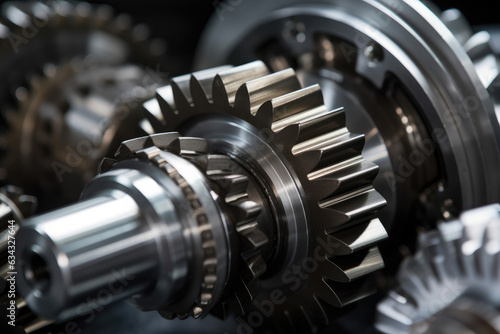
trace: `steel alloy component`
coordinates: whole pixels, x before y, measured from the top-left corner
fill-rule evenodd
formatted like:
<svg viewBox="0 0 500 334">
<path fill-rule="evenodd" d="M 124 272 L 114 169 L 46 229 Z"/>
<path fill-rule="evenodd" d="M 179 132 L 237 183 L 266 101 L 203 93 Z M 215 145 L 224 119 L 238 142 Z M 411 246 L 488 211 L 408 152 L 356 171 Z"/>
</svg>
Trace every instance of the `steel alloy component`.
<svg viewBox="0 0 500 334">
<path fill-rule="evenodd" d="M 231 156 L 253 174 L 267 198 L 274 217 L 275 230 L 272 239 L 277 241 L 276 250 L 272 257 L 269 271 L 261 279 L 261 293 L 255 296 L 255 304 L 269 299 L 276 287 L 285 288 L 287 303 L 277 306 L 271 321 L 280 326 L 289 326 L 296 331 L 314 332 L 318 324 L 330 322 L 326 305 L 343 306 L 362 298 L 373 291 L 368 274 L 384 266 L 376 245 L 388 236 L 375 214 L 386 202 L 370 185 L 379 168 L 365 161 L 360 154 L 364 143 L 364 137 L 350 133 L 345 126 L 345 114 L 342 108 L 330 110 L 325 105 L 318 85 L 302 88 L 295 75 L 294 71 L 290 69 L 271 74 L 263 63 L 259 61 L 233 68 L 221 67 L 194 73 L 190 76 L 174 77 L 172 85 L 160 88 L 155 99 L 144 104 L 149 113 L 148 122 L 143 122 L 143 129 L 151 131 L 179 130 L 183 135 L 205 138 L 215 152 Z M 315 270 L 300 279 L 285 277 L 292 274 L 288 268 L 300 268 L 313 259 Z M 233 308 L 241 317 L 248 317 L 254 307 L 250 302 L 240 302 Z"/>
<path fill-rule="evenodd" d="M 157 99 L 145 103 L 150 115 L 141 124 L 151 135 L 122 143 L 115 160 L 104 160 L 101 166 L 103 173 L 87 185 L 80 203 L 31 219 L 19 233 L 19 260 L 25 268 L 19 285 L 32 309 L 49 318 L 65 318 L 78 312 L 78 305 L 86 297 L 99 291 L 100 284 L 112 278 L 110 271 L 124 269 L 126 276 L 136 276 L 121 295 L 114 295 L 113 299 L 131 298 L 132 303 L 145 310 L 157 309 L 166 318 L 206 315 L 209 311 L 223 318 L 229 308 L 253 326 L 249 317 L 257 304 L 274 297 L 276 290 L 282 291 L 286 303 L 275 306 L 275 314 L 259 327 L 312 333 L 331 320 L 330 307 L 349 304 L 373 292 L 371 274 L 384 266 L 376 244 L 388 236 L 376 216 L 385 201 L 370 185 L 377 172 L 377 167 L 362 158 L 363 136 L 351 134 L 345 126 L 345 116 L 342 108 L 330 111 L 323 104 L 321 92 L 318 85 L 302 88 L 292 69 L 270 74 L 262 61 L 242 66 L 217 68 L 173 79 L 172 85 L 157 89 Z M 173 133 L 154 134 L 171 128 L 179 128 L 190 137 L 179 137 Z M 55 259 L 62 254 L 68 259 L 62 265 Z M 38 267 L 45 268 L 40 279 Z M 54 287 L 64 286 L 63 294 Z"/>
<path fill-rule="evenodd" d="M 66 142 L 71 142 L 83 133 L 72 128 L 69 134 L 60 128 L 62 120 L 57 110 L 25 110 L 29 108 L 36 109 L 40 104 L 42 109 L 54 109 L 43 105 L 53 103 L 56 98 L 46 95 L 63 93 L 65 84 L 71 85 L 76 81 L 84 79 L 91 85 L 96 84 L 83 75 L 76 79 L 69 75 L 71 71 L 59 69 L 70 64 L 79 71 L 86 70 L 96 76 L 95 81 L 112 75 L 95 75 L 101 71 L 108 72 L 115 66 L 118 80 L 125 70 L 118 67 L 124 65 L 147 67 L 137 78 L 139 87 L 152 86 L 159 77 L 158 71 L 166 69 L 165 45 L 163 41 L 149 39 L 149 29 L 144 25 L 134 25 L 128 15 L 115 15 L 109 6 L 94 6 L 84 2 L 76 4 L 65 1 L 42 2 L 38 1 L 14 2 L 2 4 L 2 17 L 0 21 L 0 72 L 4 79 L 0 87 L 0 99 L 2 106 L 0 113 L 0 126 L 2 133 L 10 132 L 12 136 L 0 136 L 0 160 L 9 154 L 10 166 L 0 168 L 0 183 L 25 181 L 24 188 L 41 195 L 40 188 L 55 187 L 50 191 L 59 192 L 56 197 L 76 200 L 82 186 L 91 176 L 95 175 L 94 163 L 104 157 L 103 153 L 89 157 L 85 155 L 95 155 L 96 151 L 83 153 L 66 152 L 72 162 L 61 161 L 61 147 L 52 152 L 52 147 L 47 147 L 47 137 L 52 137 L 59 146 Z M 18 163 L 23 171 L 32 167 L 33 158 L 38 155 L 35 164 L 47 165 L 47 160 L 63 163 L 63 170 L 74 169 L 74 160 L 83 160 L 74 173 L 65 173 L 71 180 L 63 187 L 59 181 L 36 184 L 40 179 L 45 179 L 48 175 L 39 176 L 30 185 L 26 180 L 32 173 L 27 173 L 22 177 L 9 175 L 16 172 Z M 121 87 L 111 80 L 108 84 L 116 86 L 117 91 L 112 92 L 112 87 L 100 86 L 110 95 L 105 97 L 106 101 L 99 101 L 103 96 L 95 96 L 95 101 L 81 109 L 90 108 L 95 113 L 94 117 L 85 110 L 73 118 L 81 117 L 92 124 L 107 117 L 102 114 L 110 113 L 108 103 L 119 96 Z M 101 146 L 100 140 L 91 136 L 92 145 L 106 153 L 106 143 Z M 53 180 L 61 170 L 55 171 L 51 167 L 48 179 Z M 22 130 L 23 149 L 19 150 L 16 146 L 20 141 L 18 137 Z M 83 85 L 77 95 L 84 95 L 89 88 Z M 84 138 L 83 148 L 92 151 L 94 147 L 86 147 L 89 138 Z M 46 134 L 52 130 L 58 130 L 65 133 Z M 110 141 L 110 134 L 106 132 L 104 142 Z M 38 148 L 34 147 L 38 140 L 44 143 Z M 67 109 L 63 106 L 56 107 L 63 113 Z M 63 78 L 73 78 L 74 82 L 65 82 Z M 116 139 L 117 144 L 130 137 Z M 116 123 L 116 119 L 108 117 L 107 121 Z M 22 159 L 17 156 L 18 150 L 24 155 Z M 16 168 L 12 168 L 12 160 L 16 160 Z M 48 172 L 45 165 L 41 173 Z M 78 152 L 78 148 L 73 146 L 72 150 Z M 43 200 L 48 196 L 39 196 Z M 74 97 L 65 96 L 70 100 Z"/>
<path fill-rule="evenodd" d="M 475 334 L 481 331 L 481 324 L 491 323 L 487 327 L 499 322 L 494 312 L 480 312 L 481 308 L 464 310 L 463 303 L 487 305 L 498 313 L 500 293 L 498 284 L 500 260 L 500 205 L 495 204 L 463 212 L 459 219 L 439 224 L 439 230 L 427 232 L 419 238 L 419 251 L 410 259 L 402 264 L 398 275 L 399 287 L 391 292 L 378 306 L 378 315 L 377 328 L 384 333 L 423 333 L 430 327 L 436 331 L 446 325 L 457 326 L 457 322 L 463 321 L 462 326 L 477 326 L 471 329 Z M 466 319 L 476 317 L 475 325 Z M 464 295 L 465 301 L 457 300 Z M 456 320 L 445 319 L 451 317 Z M 466 302 L 471 297 L 472 301 Z"/>
<path fill-rule="evenodd" d="M 19 100 L 19 110 L 11 115 L 9 132 L 5 135 L 5 139 L 9 144 L 3 164 L 8 171 L 9 180 L 33 192 L 42 193 L 50 199 L 51 205 L 70 203 L 77 200 L 86 183 L 94 177 L 102 158 L 113 153 L 122 141 L 142 135 L 142 131 L 137 131 L 137 123 L 144 116 L 140 108 L 142 102 L 154 96 L 154 92 L 159 83 L 150 82 L 150 76 L 146 71 L 135 65 L 105 66 L 99 64 L 85 65 L 83 60 L 76 59 L 64 66 L 45 65 L 45 77 L 34 80 L 27 96 Z"/>
<path fill-rule="evenodd" d="M 0 257 L 2 265 L 0 268 L 0 300 L 1 314 L 4 319 L 10 312 L 8 308 L 12 299 L 11 290 L 12 281 L 7 279 L 11 278 L 10 272 L 15 272 L 16 268 L 15 264 L 12 260 L 15 252 L 15 234 L 19 228 L 21 221 L 25 218 L 32 215 L 36 209 L 37 201 L 35 197 L 24 194 L 21 188 L 11 186 L 0 188 Z M 40 318 L 31 312 L 24 300 L 17 295 L 15 300 L 16 314 L 16 330 L 20 333 L 30 333 L 40 329 L 50 324 L 52 322 Z"/>
<path fill-rule="evenodd" d="M 245 176 L 228 172 L 229 158 L 208 154 L 206 142 L 195 138 L 180 138 L 175 132 L 130 140 L 123 143 L 116 155 L 118 162 L 108 159 L 103 162 L 101 170 L 110 170 L 97 177 L 87 185 L 82 196 L 82 201 L 69 207 L 31 219 L 19 235 L 19 260 L 25 271 L 18 284 L 31 307 L 39 314 L 48 319 L 63 319 L 80 314 L 95 306 L 82 303 L 89 295 L 97 293 L 110 282 L 125 285 L 122 293 L 114 294 L 112 299 L 131 298 L 131 302 L 143 310 L 158 310 L 166 317 L 198 317 L 206 313 L 221 296 L 226 283 L 229 235 L 231 228 L 258 249 L 266 244 L 252 222 L 260 208 L 247 198 L 245 191 Z M 67 261 L 61 266 L 57 260 L 63 253 Z M 232 218 L 233 225 L 225 223 L 226 215 Z M 68 226 L 67 219 L 74 219 L 79 221 Z M 218 204 L 219 194 L 224 202 L 224 206 Z"/>
<path fill-rule="evenodd" d="M 304 84 L 320 83 L 324 91 L 327 106 L 343 105 L 351 111 L 347 116 L 347 127 L 368 137 L 363 155 L 380 166 L 381 171 L 374 183 L 375 187 L 388 201 L 388 209 L 381 213 L 381 219 L 387 227 L 394 221 L 407 220 L 402 232 L 414 230 L 407 225 L 420 218 L 428 222 L 452 218 L 461 210 L 500 201 L 498 169 L 500 165 L 499 143 L 500 133 L 494 105 L 497 101 L 498 59 L 493 55 L 486 32 L 474 34 L 460 12 L 454 10 L 442 12 L 431 6 L 435 14 L 419 1 L 386 1 L 318 0 L 310 1 L 290 0 L 275 2 L 262 0 L 235 4 L 229 0 L 221 4 L 206 30 L 199 46 L 197 68 L 229 63 L 239 63 L 261 58 L 274 70 L 295 67 Z"/>
</svg>

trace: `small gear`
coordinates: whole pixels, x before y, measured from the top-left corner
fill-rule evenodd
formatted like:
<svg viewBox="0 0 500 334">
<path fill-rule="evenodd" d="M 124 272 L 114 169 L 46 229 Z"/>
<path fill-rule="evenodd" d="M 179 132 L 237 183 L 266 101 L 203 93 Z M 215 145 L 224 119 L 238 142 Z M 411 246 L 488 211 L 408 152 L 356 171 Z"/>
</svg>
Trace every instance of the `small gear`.
<svg viewBox="0 0 500 334">
<path fill-rule="evenodd" d="M 10 130 L 5 135 L 5 142 L 9 143 L 5 153 L 4 164 L 10 182 L 14 182 L 35 193 L 43 192 L 46 196 L 51 198 L 51 206 L 55 205 L 55 198 L 64 198 L 65 202 L 77 200 L 80 193 L 86 183 L 94 176 L 101 159 L 115 150 L 121 141 L 142 135 L 139 131 L 134 132 L 135 126 L 142 116 L 139 108 L 142 102 L 154 95 L 154 90 L 160 84 L 152 82 L 145 86 L 145 81 L 149 74 L 135 65 L 112 66 L 94 65 L 83 65 L 83 60 L 75 59 L 69 64 L 61 66 L 46 64 L 44 78 L 34 78 L 26 97 L 18 101 L 18 110 L 10 114 L 9 120 Z M 33 171 L 32 165 L 39 166 Z"/>
<path fill-rule="evenodd" d="M 149 101 L 144 105 L 149 112 L 147 120 L 141 123 L 145 132 L 179 131 L 184 135 L 202 137 L 218 147 L 215 151 L 243 160 L 247 169 L 251 170 L 254 177 L 259 178 L 258 168 L 250 160 L 258 160 L 258 148 L 252 148 L 251 158 L 243 157 L 241 145 L 236 143 L 240 138 L 233 138 L 234 142 L 218 138 L 235 126 L 249 129 L 271 146 L 273 151 L 284 157 L 289 173 L 295 175 L 294 182 L 298 182 L 305 192 L 309 210 L 308 224 L 302 232 L 307 236 L 309 228 L 317 240 L 312 240 L 313 248 L 322 244 L 334 244 L 336 248 L 325 255 L 328 260 L 318 262 L 319 268 L 311 273 L 298 291 L 288 297 L 286 305 L 276 306 L 281 310 L 273 316 L 272 322 L 283 316 L 291 324 L 290 329 L 294 331 L 316 331 L 316 323 L 329 323 L 325 303 L 341 307 L 362 298 L 373 291 L 373 287 L 365 276 L 383 267 L 383 261 L 376 245 L 388 236 L 385 229 L 376 217 L 377 211 L 385 205 L 385 201 L 373 187 L 371 183 L 378 170 L 377 166 L 364 160 L 361 154 L 365 136 L 352 134 L 345 127 L 344 109 L 329 110 L 325 107 L 319 85 L 302 88 L 293 70 L 289 69 L 271 75 L 263 63 L 259 61 L 233 68 L 226 66 L 198 72 L 173 79 L 171 85 L 157 89 L 157 99 Z M 254 308 L 251 302 L 241 302 L 235 311 L 241 316 L 247 316 Z M 296 319 L 300 319 L 297 323 L 310 325 L 306 328 L 295 327 Z M 270 290 L 265 289 L 261 297 L 269 299 Z M 303 246 L 297 246 L 301 252 Z"/>
<path fill-rule="evenodd" d="M 227 156 L 210 154 L 205 140 L 198 138 L 190 138 L 182 137 L 177 133 L 163 133 L 135 139 L 124 142 L 117 151 L 114 159 L 104 159 L 98 172 L 102 173 L 109 170 L 118 162 L 135 157 L 147 160 L 165 172 L 182 190 L 187 202 L 196 216 L 201 237 L 201 244 L 204 256 L 202 286 L 196 299 L 195 305 L 185 305 L 184 301 L 160 311 L 161 315 L 168 319 L 178 318 L 184 319 L 190 316 L 197 318 L 206 313 L 205 309 L 214 307 L 211 303 L 215 293 L 217 265 L 217 251 L 210 222 L 195 192 L 181 174 L 160 155 L 161 150 L 173 153 L 189 161 L 199 168 L 206 177 L 211 181 L 214 198 L 231 220 L 237 222 L 233 227 L 240 236 L 242 262 L 246 263 L 248 269 L 242 273 L 241 284 L 235 284 L 247 289 L 256 277 L 265 270 L 265 263 L 259 253 L 260 249 L 266 246 L 268 241 L 266 236 L 259 230 L 255 220 L 260 213 L 260 207 L 248 198 L 246 191 L 248 181 L 246 176 L 233 173 L 236 169 L 234 162 Z M 248 272 L 252 274 L 247 280 Z"/>
<path fill-rule="evenodd" d="M 427 328 L 435 316 L 447 309 L 451 312 L 456 306 L 450 306 L 462 296 L 466 295 L 472 295 L 483 303 L 498 308 L 497 303 L 500 297 L 500 290 L 498 286 L 500 259 L 500 205 L 496 204 L 467 211 L 461 214 L 458 220 L 441 223 L 438 230 L 427 232 L 419 237 L 419 251 L 411 258 L 402 264 L 398 275 L 399 287 L 389 293 L 388 297 L 378 305 L 378 315 L 377 328 L 385 333 L 418 333 Z"/>
</svg>

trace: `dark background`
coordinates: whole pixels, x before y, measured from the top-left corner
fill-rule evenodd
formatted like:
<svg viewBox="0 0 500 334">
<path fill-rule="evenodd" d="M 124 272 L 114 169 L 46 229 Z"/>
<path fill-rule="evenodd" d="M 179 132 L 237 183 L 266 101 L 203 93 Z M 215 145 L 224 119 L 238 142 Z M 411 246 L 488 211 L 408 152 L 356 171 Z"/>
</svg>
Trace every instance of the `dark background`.
<svg viewBox="0 0 500 334">
<path fill-rule="evenodd" d="M 204 27 L 220 0 L 146 0 L 139 1 L 125 0 L 96 0 L 91 3 L 107 3 L 114 7 L 117 12 L 125 12 L 133 15 L 136 21 L 148 23 L 157 36 L 161 37 L 168 41 L 169 49 L 169 55 L 176 63 L 174 75 L 184 73 L 190 70 L 190 66 L 197 42 Z M 434 1 L 441 9 L 456 8 L 462 11 L 472 25 L 500 24 L 500 11 L 496 10 L 495 5 L 500 5 L 500 0 L 453 1 L 449 0 L 436 0 Z"/>
</svg>

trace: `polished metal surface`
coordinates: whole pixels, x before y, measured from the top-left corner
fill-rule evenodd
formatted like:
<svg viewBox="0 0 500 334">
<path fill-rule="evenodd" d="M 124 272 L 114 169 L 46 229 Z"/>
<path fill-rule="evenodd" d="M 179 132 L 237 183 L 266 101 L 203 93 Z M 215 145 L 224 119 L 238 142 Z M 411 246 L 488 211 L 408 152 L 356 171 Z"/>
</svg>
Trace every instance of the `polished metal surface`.
<svg viewBox="0 0 500 334">
<path fill-rule="evenodd" d="M 446 314 L 453 314 L 455 303 L 462 296 L 471 296 L 479 300 L 481 305 L 488 306 L 493 309 L 499 309 L 500 292 L 498 283 L 500 220 L 500 204 L 495 204 L 467 211 L 461 214 L 459 219 L 440 223 L 438 230 L 427 232 L 419 237 L 419 251 L 413 257 L 402 263 L 398 276 L 399 287 L 388 294 L 388 295 L 377 307 L 378 313 L 377 328 L 384 333 L 420 333 L 431 327 L 433 333 L 446 326 L 451 326 L 458 321 L 466 321 L 466 313 L 454 321 L 446 321 L 438 317 L 446 317 Z M 476 323 L 470 331 L 476 333 L 481 332 L 481 323 L 495 320 L 493 318 L 480 321 L 479 316 L 488 317 L 487 312 L 476 316 Z M 479 311 L 472 308 L 469 313 Z"/>
<path fill-rule="evenodd" d="M 288 303 L 275 307 L 275 316 L 264 325 L 278 328 L 286 322 L 290 326 L 295 324 L 303 331 L 312 331 L 318 322 L 328 323 L 330 318 L 319 298 L 334 306 L 341 307 L 359 300 L 373 292 L 370 275 L 384 265 L 376 245 L 388 236 L 384 227 L 376 217 L 378 210 L 384 207 L 385 201 L 370 184 L 379 170 L 361 156 L 365 136 L 350 133 L 345 125 L 345 113 L 343 108 L 331 109 L 324 105 L 322 92 L 318 84 L 303 88 L 293 70 L 287 69 L 269 74 L 263 62 L 254 62 L 233 68 L 219 68 L 197 72 L 189 76 L 174 78 L 171 86 L 160 88 L 156 99 L 144 104 L 150 115 L 141 125 L 147 131 L 165 131 L 178 130 L 184 135 L 205 138 L 215 152 L 227 155 L 242 165 L 254 178 L 267 198 L 274 221 L 259 221 L 262 231 L 274 224 L 275 251 L 268 263 L 269 270 L 260 279 L 261 292 L 245 302 L 239 302 L 235 312 L 246 322 L 255 309 L 249 302 L 255 298 L 254 306 L 267 300 L 275 289 L 283 289 Z M 290 289 L 284 280 L 292 268 L 300 267 L 316 255 L 317 269 Z M 324 258 L 317 259 L 317 251 L 325 251 Z M 318 320 L 308 322 L 303 319 L 319 316 Z"/>
<path fill-rule="evenodd" d="M 228 63 L 240 63 L 256 58 L 264 60 L 273 70 L 293 66 L 313 82 L 319 77 L 323 85 L 330 80 L 334 88 L 324 89 L 326 101 L 338 98 L 346 90 L 356 102 L 367 107 L 348 110 L 347 119 L 350 125 L 355 121 L 354 129 L 359 130 L 370 138 L 371 130 L 366 128 L 369 123 L 385 144 L 390 159 L 379 159 L 378 155 L 367 155 L 367 159 L 382 164 L 383 168 L 376 185 L 389 201 L 389 211 L 396 207 L 428 221 L 455 216 L 461 210 L 498 201 L 500 195 L 498 191 L 499 141 L 500 132 L 493 102 L 496 94 L 487 91 L 485 87 L 491 87 L 497 72 L 497 60 L 491 52 L 485 34 L 472 35 L 470 28 L 458 11 L 431 11 L 418 1 L 404 2 L 321 0 L 304 3 L 298 0 L 275 2 L 264 1 L 238 4 L 222 21 L 215 16 L 209 24 L 199 45 L 197 67 L 202 68 Z M 390 93 L 394 82 L 413 113 L 405 118 L 398 114 L 397 102 L 393 107 L 381 107 L 372 103 L 374 96 L 385 96 L 391 101 Z M 391 226 L 391 214 L 387 212 L 384 224 Z M 386 119 L 401 117 L 399 126 Z M 383 174 L 391 185 L 381 185 Z M 405 215 L 399 215 L 395 220 L 406 219 Z"/>
<path fill-rule="evenodd" d="M 350 133 L 345 126 L 345 114 L 342 108 L 330 110 L 324 105 L 320 88 L 316 85 L 303 88 L 292 69 L 270 74 L 262 61 L 233 68 L 220 68 L 173 79 L 173 85 L 158 89 L 157 99 L 145 103 L 151 114 L 140 125 L 161 132 L 166 127 L 180 128 L 185 135 L 204 138 L 181 137 L 176 133 L 156 133 L 122 143 L 113 159 L 105 159 L 100 166 L 101 174 L 87 185 L 79 203 L 30 219 L 20 231 L 18 257 L 23 273 L 19 286 L 28 303 L 38 313 L 50 319 L 67 319 L 98 305 L 126 298 L 143 310 L 158 310 L 166 319 L 204 316 L 209 312 L 225 318 L 229 308 L 248 323 L 255 306 L 272 297 L 274 290 L 281 288 L 288 302 L 276 307 L 276 317 L 256 326 L 258 330 L 281 328 L 283 321 L 293 326 L 294 320 L 285 320 L 288 314 L 295 314 L 300 319 L 321 313 L 319 321 L 309 325 L 300 320 L 296 326 L 308 332 L 330 319 L 318 297 L 339 308 L 373 293 L 372 274 L 384 266 L 377 244 L 388 236 L 376 213 L 386 203 L 370 184 L 379 169 L 361 156 L 365 137 Z M 117 284 L 116 271 L 125 273 L 132 281 L 118 294 L 93 306 L 84 303 L 86 296 L 98 295 L 109 285 Z M 309 260 L 317 267 L 308 278 L 291 286 L 282 279 L 289 274 L 289 267 L 303 267 Z M 212 87 L 212 94 L 205 95 L 204 87 Z"/>
</svg>

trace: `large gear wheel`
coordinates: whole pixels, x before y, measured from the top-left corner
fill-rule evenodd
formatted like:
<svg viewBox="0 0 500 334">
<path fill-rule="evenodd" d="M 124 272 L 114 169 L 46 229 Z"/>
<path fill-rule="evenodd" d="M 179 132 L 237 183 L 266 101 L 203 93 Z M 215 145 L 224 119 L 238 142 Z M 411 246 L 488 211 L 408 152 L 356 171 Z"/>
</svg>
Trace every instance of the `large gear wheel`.
<svg viewBox="0 0 500 334">
<path fill-rule="evenodd" d="M 96 245 L 87 245 L 78 251 L 80 261 L 85 257 L 93 278 L 106 276 L 115 263 L 121 263 L 139 279 L 132 286 L 150 287 L 130 299 L 142 310 L 158 310 L 166 318 L 200 317 L 210 312 L 223 318 L 230 309 L 239 316 L 241 326 L 250 326 L 259 331 L 315 332 L 332 321 L 336 308 L 352 303 L 374 292 L 373 273 L 385 266 L 377 247 L 388 235 L 376 215 L 386 202 L 373 188 L 371 183 L 379 169 L 361 157 L 365 137 L 350 133 L 345 126 L 344 109 L 329 110 L 324 106 L 320 86 L 302 87 L 292 69 L 271 74 L 261 61 L 245 65 L 212 69 L 173 79 L 172 85 L 157 89 L 157 98 L 144 103 L 151 114 L 139 124 L 151 135 L 122 143 L 114 160 L 103 160 L 101 173 L 86 186 L 79 204 L 31 219 L 20 232 L 20 253 L 29 244 L 30 250 L 20 260 L 28 273 L 39 269 L 39 257 L 53 280 L 39 280 L 32 275 L 20 278 L 20 287 L 33 309 L 47 318 L 61 320 L 74 313 L 82 294 L 68 272 L 79 271 L 70 255 L 66 265 L 60 266 L 51 250 L 38 247 L 49 239 L 63 249 L 77 247 L 65 244 L 73 239 L 60 239 L 44 228 L 65 222 L 65 215 L 73 215 L 77 223 L 66 226 L 78 234 L 81 226 L 85 229 L 86 240 L 95 240 Z M 135 232 L 158 230 L 154 240 L 165 240 L 160 248 L 149 238 L 139 253 L 147 254 L 152 264 L 137 266 L 139 255 L 127 258 L 128 250 L 117 251 L 134 241 Z M 105 243 L 113 245 L 113 255 L 95 259 L 95 250 L 102 246 L 102 238 L 112 238 Z M 55 285 L 66 286 L 68 299 L 59 300 Z M 134 232 L 112 232 L 118 223 L 122 226 L 133 226 Z M 112 218 L 106 213 L 119 206 L 124 211 Z M 84 228 L 89 216 L 101 218 Z M 163 132 L 178 129 L 183 137 L 173 133 Z M 82 256 L 90 251 L 94 257 Z M 94 292 L 100 287 L 89 285 Z M 131 286 L 127 297 L 135 290 Z"/>
<path fill-rule="evenodd" d="M 173 85 L 158 89 L 158 99 L 146 103 L 152 128 L 156 131 L 179 130 L 182 134 L 204 137 L 223 153 L 233 156 L 251 154 L 253 159 L 258 159 L 259 147 L 254 147 L 252 151 L 241 154 L 237 150 L 246 150 L 243 145 L 239 146 L 236 138 L 216 138 L 232 130 L 234 122 L 238 121 L 250 127 L 266 140 L 266 144 L 285 157 L 286 162 L 305 193 L 310 212 L 309 227 L 316 239 L 307 241 L 312 249 L 325 244 L 335 244 L 335 250 L 326 254 L 330 259 L 320 263 L 300 291 L 294 294 L 278 314 L 273 315 L 273 321 L 280 322 L 279 313 L 293 323 L 295 318 L 298 324 L 312 324 L 310 328 L 303 328 L 292 325 L 289 329 L 313 331 L 316 321 L 310 321 L 315 318 L 326 324 L 328 320 L 321 299 L 329 304 L 340 307 L 362 298 L 372 290 L 360 278 L 382 267 L 383 263 L 376 244 L 387 237 L 384 227 L 374 215 L 386 202 L 370 185 L 378 170 L 375 165 L 364 160 L 361 155 L 365 136 L 349 133 L 345 126 L 345 117 L 343 108 L 330 111 L 323 104 L 321 91 L 318 86 L 302 88 L 293 70 L 285 70 L 271 75 L 262 61 L 249 64 L 229 69 L 216 68 L 173 79 Z M 248 316 L 255 307 L 250 303 L 240 302 L 236 312 L 242 316 Z M 249 160 L 247 165 L 258 177 L 259 173 Z M 263 299 L 269 299 L 270 288 L 264 288 Z M 234 145 L 237 149 L 224 149 L 224 145 Z M 288 222 L 277 222 L 284 225 Z"/>
<path fill-rule="evenodd" d="M 491 328 L 499 329 L 497 316 L 499 306 L 500 290 L 498 284 L 498 270 L 500 263 L 500 205 L 496 204 L 464 212 L 457 220 L 441 223 L 438 230 L 427 232 L 419 237 L 419 252 L 402 264 L 398 275 L 399 287 L 389 293 L 388 297 L 378 305 L 378 315 L 377 328 L 384 333 L 422 333 L 436 325 L 442 327 L 446 318 L 454 314 L 455 322 L 463 321 L 463 325 L 475 317 L 475 327 L 469 328 L 470 332 L 483 333 L 481 323 L 490 323 Z M 497 311 L 484 311 L 489 308 Z M 491 329 L 484 331 L 491 334 Z"/>
</svg>

